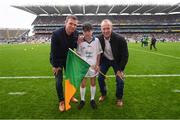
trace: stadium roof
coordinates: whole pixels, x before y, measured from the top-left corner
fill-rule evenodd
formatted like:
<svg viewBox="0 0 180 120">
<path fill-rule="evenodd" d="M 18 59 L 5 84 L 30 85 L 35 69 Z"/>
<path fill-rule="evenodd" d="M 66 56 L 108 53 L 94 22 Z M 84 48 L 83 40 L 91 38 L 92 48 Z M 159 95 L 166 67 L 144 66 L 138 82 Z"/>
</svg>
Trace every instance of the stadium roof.
<svg viewBox="0 0 180 120">
<path fill-rule="evenodd" d="M 180 3 L 173 5 L 63 5 L 65 6 L 59 5 L 37 5 L 29 6 L 31 5 L 25 6 L 17 6 L 15 5 L 11 6 L 25 11 L 36 15 L 66 15 L 70 14 L 79 15 L 125 15 L 123 14 L 132 15 L 150 15 L 155 14 L 153 15 L 166 14 L 180 14 Z"/>
</svg>

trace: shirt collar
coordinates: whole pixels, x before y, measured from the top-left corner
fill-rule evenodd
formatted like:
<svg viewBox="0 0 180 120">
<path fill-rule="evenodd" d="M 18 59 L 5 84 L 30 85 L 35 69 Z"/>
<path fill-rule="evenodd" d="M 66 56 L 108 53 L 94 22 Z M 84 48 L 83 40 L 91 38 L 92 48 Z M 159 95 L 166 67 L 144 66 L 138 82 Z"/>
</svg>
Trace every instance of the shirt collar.
<svg viewBox="0 0 180 120">
<path fill-rule="evenodd" d="M 64 28 L 64 32 L 65 34 L 68 38 L 73 36 L 74 34 L 74 32 L 69 35 L 66 33 L 65 26 Z"/>
<path fill-rule="evenodd" d="M 110 37 L 109 39 L 106 39 L 104 36 L 104 40 L 110 41 Z"/>
<path fill-rule="evenodd" d="M 95 37 L 93 35 L 92 38 L 90 41 L 88 41 L 84 39 L 84 41 L 90 44 L 91 42 L 95 40 Z"/>
</svg>

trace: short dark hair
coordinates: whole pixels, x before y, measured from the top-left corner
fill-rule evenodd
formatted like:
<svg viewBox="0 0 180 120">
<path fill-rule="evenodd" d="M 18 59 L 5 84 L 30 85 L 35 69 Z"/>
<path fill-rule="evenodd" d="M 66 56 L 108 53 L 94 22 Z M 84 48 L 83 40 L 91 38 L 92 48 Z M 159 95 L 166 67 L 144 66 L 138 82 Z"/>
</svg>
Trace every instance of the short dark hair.
<svg viewBox="0 0 180 120">
<path fill-rule="evenodd" d="M 78 20 L 78 18 L 74 15 L 69 15 L 67 16 L 65 21 L 68 21 L 69 19 Z"/>
<path fill-rule="evenodd" d="M 86 24 L 85 22 L 82 26 L 83 31 L 91 31 L 93 28 L 91 23 L 86 22 Z"/>
</svg>

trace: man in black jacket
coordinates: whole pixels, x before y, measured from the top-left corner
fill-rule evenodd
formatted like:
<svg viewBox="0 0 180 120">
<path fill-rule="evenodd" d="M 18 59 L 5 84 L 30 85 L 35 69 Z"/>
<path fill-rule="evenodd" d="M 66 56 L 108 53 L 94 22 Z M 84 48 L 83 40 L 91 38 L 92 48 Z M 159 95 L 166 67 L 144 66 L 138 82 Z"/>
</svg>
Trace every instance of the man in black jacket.
<svg viewBox="0 0 180 120">
<path fill-rule="evenodd" d="M 155 50 L 157 50 L 156 45 L 157 40 L 156 39 L 154 35 L 153 35 L 151 39 L 150 49 L 151 51 L 153 46 Z"/>
<path fill-rule="evenodd" d="M 128 60 L 128 49 L 126 40 L 123 37 L 112 31 L 113 27 L 112 28 L 112 23 L 110 20 L 106 19 L 101 22 L 101 28 L 102 34 L 98 36 L 99 39 L 102 46 L 103 52 L 100 62 L 100 71 L 104 74 L 106 74 L 110 66 L 111 68 L 111 65 L 113 69 L 116 76 L 116 90 L 117 106 L 121 106 L 120 107 L 123 105 L 122 96 L 123 98 L 124 80 L 124 70 Z M 100 102 L 104 100 L 106 96 L 107 92 L 105 81 L 104 82 L 105 77 L 101 74 L 99 74 L 98 80 L 100 88 L 101 95 L 99 99 Z"/>
<path fill-rule="evenodd" d="M 77 45 L 78 33 L 76 30 L 78 22 L 78 20 L 76 16 L 67 16 L 65 21 L 65 25 L 64 27 L 57 30 L 53 32 L 51 40 L 51 47 L 50 58 L 50 62 L 52 66 L 52 70 L 54 75 L 55 75 L 56 83 L 56 87 L 57 93 L 59 100 L 59 109 L 61 112 L 64 111 L 65 108 L 64 103 L 63 86 L 62 87 L 63 75 L 63 67 L 65 70 L 66 66 L 66 62 L 68 50 L 69 48 L 73 49 L 76 48 Z M 71 100 L 73 102 L 78 102 L 76 98 L 75 100 L 74 96 Z"/>
</svg>

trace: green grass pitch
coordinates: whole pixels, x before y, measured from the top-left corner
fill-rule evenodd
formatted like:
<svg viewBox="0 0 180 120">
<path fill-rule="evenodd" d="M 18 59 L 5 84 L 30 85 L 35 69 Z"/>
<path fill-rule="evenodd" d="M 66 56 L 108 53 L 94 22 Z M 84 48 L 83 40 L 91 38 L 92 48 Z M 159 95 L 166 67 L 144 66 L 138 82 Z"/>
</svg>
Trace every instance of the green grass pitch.
<svg viewBox="0 0 180 120">
<path fill-rule="evenodd" d="M 52 76 L 51 66 L 49 63 L 49 54 L 50 48 L 49 44 L 25 44 L 27 45 L 19 44 L 11 44 L 7 45 L 0 45 L 0 119 L 18 119 L 22 118 L 27 119 L 59 119 L 76 118 L 97 119 L 101 118 L 108 119 L 158 119 L 180 119 L 180 91 L 180 76 L 158 77 L 126 77 L 125 82 L 124 95 L 123 99 L 125 104 L 122 108 L 118 108 L 115 104 L 116 99 L 115 96 L 115 78 L 109 78 L 106 82 L 108 89 L 107 99 L 102 103 L 98 103 L 98 99 L 100 95 L 98 83 L 96 80 L 97 85 L 96 98 L 98 106 L 98 110 L 93 110 L 90 105 L 90 89 L 89 84 L 87 85 L 86 96 L 86 103 L 84 108 L 80 111 L 76 108 L 78 104 L 72 104 L 72 109 L 62 113 L 58 111 L 58 102 L 55 87 L 55 81 L 53 78 L 35 79 L 25 79 L 1 78 L 3 77 L 36 76 Z M 128 44 L 129 52 L 129 60 L 125 71 L 126 75 L 169 75 L 173 74 L 180 75 L 180 43 L 157 43 L 157 51 L 154 50 L 150 51 L 148 47 L 142 48 L 140 44 L 130 43 Z M 25 95 L 11 95 L 12 92 L 25 92 Z M 114 75 L 112 69 L 110 69 L 107 75 Z M 79 89 L 75 96 L 79 99 Z M 177 89 L 177 93 L 173 91 Z"/>
</svg>

